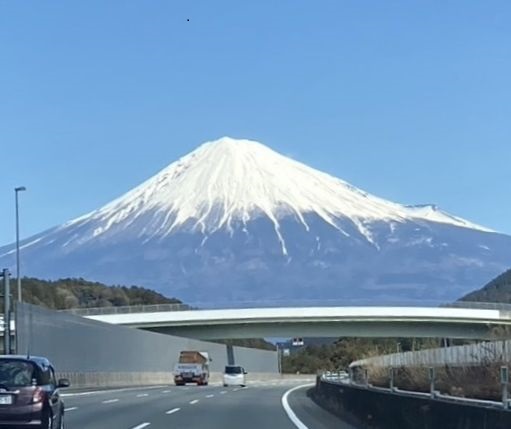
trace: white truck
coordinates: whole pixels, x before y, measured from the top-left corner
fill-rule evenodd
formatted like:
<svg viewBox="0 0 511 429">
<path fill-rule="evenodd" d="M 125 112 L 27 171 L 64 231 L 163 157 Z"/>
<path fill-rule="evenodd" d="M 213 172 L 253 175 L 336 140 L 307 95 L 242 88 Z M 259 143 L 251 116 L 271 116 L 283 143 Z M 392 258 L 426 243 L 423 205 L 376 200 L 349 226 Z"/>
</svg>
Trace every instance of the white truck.
<svg viewBox="0 0 511 429">
<path fill-rule="evenodd" d="M 208 385 L 209 379 L 209 365 L 210 359 L 207 352 L 191 351 L 181 351 L 180 353 L 179 360 L 174 369 L 174 379 L 175 385 L 180 386 L 184 385 L 187 383 L 195 383 L 198 385 Z"/>
</svg>

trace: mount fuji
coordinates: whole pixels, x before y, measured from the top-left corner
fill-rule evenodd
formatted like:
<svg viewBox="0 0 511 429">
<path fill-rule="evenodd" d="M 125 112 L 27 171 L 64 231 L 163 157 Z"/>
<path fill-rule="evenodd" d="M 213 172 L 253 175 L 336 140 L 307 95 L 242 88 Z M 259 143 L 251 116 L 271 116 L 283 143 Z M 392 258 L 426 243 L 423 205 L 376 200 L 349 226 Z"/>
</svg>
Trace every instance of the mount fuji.
<svg viewBox="0 0 511 429">
<path fill-rule="evenodd" d="M 511 236 L 499 233 L 447 213 L 432 205 L 406 206 L 378 198 L 336 178 L 281 155 L 255 141 L 225 138 L 202 145 L 129 192 L 99 209 L 22 241 L 23 274 L 45 278 L 78 277 L 118 284 L 139 284 L 192 303 L 220 304 L 253 301 L 296 301 L 300 300 L 389 303 L 398 301 L 453 300 L 480 286 L 509 267 L 511 259 Z M 14 268 L 15 249 L 12 244 L 0 248 L 0 265 Z"/>
</svg>

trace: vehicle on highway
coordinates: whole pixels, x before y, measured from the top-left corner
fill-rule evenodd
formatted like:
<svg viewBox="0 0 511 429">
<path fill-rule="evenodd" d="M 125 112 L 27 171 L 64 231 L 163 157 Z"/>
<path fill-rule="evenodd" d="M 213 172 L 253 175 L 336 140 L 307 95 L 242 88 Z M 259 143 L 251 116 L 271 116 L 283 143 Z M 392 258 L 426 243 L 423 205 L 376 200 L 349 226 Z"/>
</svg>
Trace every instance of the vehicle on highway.
<svg viewBox="0 0 511 429">
<path fill-rule="evenodd" d="M 23 428 L 28 427 L 42 429 L 64 429 L 64 404 L 59 393 L 60 388 L 70 387 L 70 382 L 66 379 L 56 380 L 54 367 L 47 358 L 9 355 L 10 356 L 0 356 L 0 428 Z"/>
<path fill-rule="evenodd" d="M 243 367 L 239 366 L 231 365 L 225 367 L 223 378 L 223 383 L 224 387 L 231 386 L 239 386 L 246 387 L 246 375 L 247 373 Z"/>
<path fill-rule="evenodd" d="M 190 383 L 195 383 L 198 385 L 208 385 L 210 372 L 209 369 L 209 363 L 211 360 L 207 352 L 191 351 L 181 351 L 178 364 L 174 367 L 174 379 L 175 385 L 180 386 Z"/>
</svg>

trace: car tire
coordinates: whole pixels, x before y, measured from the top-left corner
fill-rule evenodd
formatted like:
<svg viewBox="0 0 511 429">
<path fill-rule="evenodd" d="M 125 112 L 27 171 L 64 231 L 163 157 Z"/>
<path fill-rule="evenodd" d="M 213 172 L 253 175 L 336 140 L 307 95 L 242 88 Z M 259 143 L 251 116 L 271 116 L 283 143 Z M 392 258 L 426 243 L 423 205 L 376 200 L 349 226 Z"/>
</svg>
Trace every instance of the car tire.
<svg viewBox="0 0 511 429">
<path fill-rule="evenodd" d="M 53 429 L 52 426 L 52 418 L 51 413 L 48 408 L 44 408 L 42 413 L 40 429 Z"/>
</svg>

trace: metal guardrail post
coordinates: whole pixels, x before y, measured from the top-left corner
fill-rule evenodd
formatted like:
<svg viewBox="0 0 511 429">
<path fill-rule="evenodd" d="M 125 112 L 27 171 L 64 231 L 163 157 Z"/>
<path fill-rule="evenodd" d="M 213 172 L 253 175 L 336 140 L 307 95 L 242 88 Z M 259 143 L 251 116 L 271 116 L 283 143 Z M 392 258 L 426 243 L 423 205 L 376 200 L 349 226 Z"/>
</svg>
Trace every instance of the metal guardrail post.
<svg viewBox="0 0 511 429">
<path fill-rule="evenodd" d="M 389 369 L 389 387 L 392 392 L 394 389 L 394 369 L 395 368 L 391 367 Z"/>
<path fill-rule="evenodd" d="M 365 368 L 364 371 L 364 383 L 367 387 L 369 384 L 369 377 L 367 368 Z"/>
<path fill-rule="evenodd" d="M 504 366 L 503 365 L 500 369 L 500 378 L 502 389 L 502 402 L 504 410 L 509 408 L 508 392 L 509 376 L 508 366 Z"/>
<path fill-rule="evenodd" d="M 429 367 L 428 370 L 429 379 L 430 383 L 430 392 L 431 398 L 434 398 L 435 396 L 435 378 L 436 374 L 435 369 L 434 367 Z"/>
</svg>

